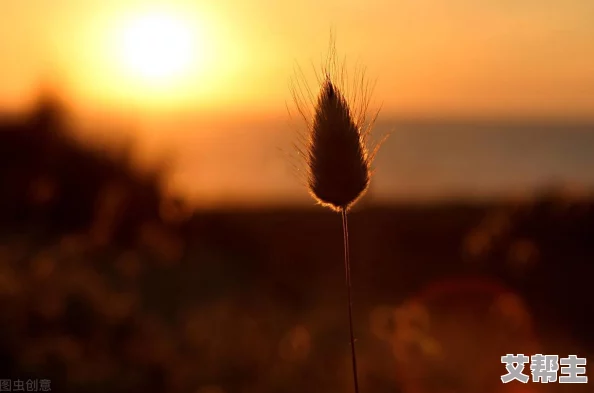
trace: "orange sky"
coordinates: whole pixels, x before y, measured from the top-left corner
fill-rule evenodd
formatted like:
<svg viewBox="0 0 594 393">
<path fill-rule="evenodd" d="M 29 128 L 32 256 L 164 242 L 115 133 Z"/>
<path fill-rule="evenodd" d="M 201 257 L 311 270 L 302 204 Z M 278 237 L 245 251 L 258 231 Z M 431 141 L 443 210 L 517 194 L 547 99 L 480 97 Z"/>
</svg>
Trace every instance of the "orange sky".
<svg viewBox="0 0 594 393">
<path fill-rule="evenodd" d="M 5 107 L 16 107 L 29 99 L 41 76 L 51 73 L 58 74 L 80 106 L 90 106 L 91 102 L 124 110 L 129 107 L 175 110 L 209 109 L 236 112 L 260 112 L 283 111 L 288 95 L 287 83 L 295 61 L 307 67 L 311 59 L 317 62 L 326 49 L 330 27 L 334 27 L 338 36 L 338 50 L 352 61 L 359 59 L 378 82 L 375 97 L 383 104 L 385 112 L 428 116 L 453 115 L 495 115 L 591 117 L 594 110 L 594 2 L 587 0 L 525 0 L 521 1 L 451 0 L 344 0 L 281 2 L 273 0 L 169 1 L 157 2 L 122 0 L 22 0 L 3 3 L 0 15 L 0 50 L 4 55 L 0 67 L 0 103 Z M 184 17 L 196 33 L 193 69 L 175 79 L 156 86 L 123 71 L 122 53 L 117 51 L 120 27 L 130 23 L 148 9 L 164 10 Z"/>
<path fill-rule="evenodd" d="M 148 158 L 167 150 L 176 152 L 174 182 L 180 189 L 198 196 L 206 203 L 244 199 L 275 201 L 293 198 L 309 199 L 302 184 L 292 175 L 285 155 L 277 148 L 289 149 L 294 134 L 288 133 L 286 103 L 291 100 L 289 85 L 296 62 L 309 71 L 311 62 L 319 66 L 327 50 L 331 27 L 336 33 L 338 54 L 346 56 L 351 70 L 357 61 L 367 67 L 368 75 L 377 81 L 373 103 L 382 105 L 381 122 L 397 116 L 439 119 L 444 117 L 537 118 L 594 119 L 594 0 L 306 0 L 286 2 L 275 0 L 146 1 L 132 0 L 5 0 L 0 8 L 0 110 L 18 109 L 31 102 L 41 81 L 57 82 L 78 114 L 101 120 L 90 124 L 133 124 L 132 133 Z M 531 131 L 521 135 L 513 130 L 477 138 L 467 130 L 440 140 L 440 131 L 400 130 L 378 156 L 378 167 L 372 189 L 377 197 L 475 194 L 522 190 L 559 179 L 580 184 L 592 183 L 589 139 L 559 139 L 555 132 L 535 146 Z M 526 147 L 519 152 L 517 142 Z"/>
</svg>

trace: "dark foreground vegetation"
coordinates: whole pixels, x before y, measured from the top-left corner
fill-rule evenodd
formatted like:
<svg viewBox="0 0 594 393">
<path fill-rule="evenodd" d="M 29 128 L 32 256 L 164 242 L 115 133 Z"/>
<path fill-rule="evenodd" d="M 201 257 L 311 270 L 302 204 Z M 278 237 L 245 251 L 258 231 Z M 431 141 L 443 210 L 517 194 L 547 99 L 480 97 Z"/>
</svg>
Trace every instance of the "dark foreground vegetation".
<svg viewBox="0 0 594 393">
<path fill-rule="evenodd" d="M 157 169 L 150 173 L 135 170 L 128 156 L 86 147 L 72 140 L 61 110 L 54 100 L 42 100 L 30 116 L 0 120 L 0 379 L 49 379 L 55 392 L 300 392 L 351 392 L 350 358 L 342 259 L 341 218 L 322 209 L 262 211 L 214 211 L 189 213 L 183 203 L 161 192 L 162 173 Z M 351 227 L 355 320 L 362 392 L 378 393 L 415 392 L 587 392 L 589 385 L 501 384 L 499 377 L 506 372 L 499 358 L 506 353 L 577 355 L 591 359 L 594 352 L 594 199 L 566 197 L 554 192 L 529 201 L 483 205 L 466 205 L 370 207 L 352 214 Z"/>
</svg>

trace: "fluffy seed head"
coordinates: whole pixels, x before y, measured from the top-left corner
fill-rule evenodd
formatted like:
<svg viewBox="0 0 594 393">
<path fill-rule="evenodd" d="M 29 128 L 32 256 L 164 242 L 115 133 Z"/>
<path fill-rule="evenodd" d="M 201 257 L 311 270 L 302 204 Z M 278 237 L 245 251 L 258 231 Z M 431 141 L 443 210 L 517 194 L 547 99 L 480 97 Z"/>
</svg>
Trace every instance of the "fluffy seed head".
<svg viewBox="0 0 594 393">
<path fill-rule="evenodd" d="M 361 197 L 369 186 L 370 178 L 370 164 L 366 147 L 358 125 L 352 114 L 347 101 L 341 92 L 328 77 L 322 84 L 315 111 L 307 153 L 308 169 L 308 185 L 311 193 L 319 202 L 336 210 L 348 209 Z"/>
<path fill-rule="evenodd" d="M 291 81 L 291 90 L 295 106 L 306 126 L 305 133 L 297 134 L 301 137 L 295 146 L 301 162 L 306 165 L 306 176 L 305 183 L 311 194 L 318 203 L 337 211 L 348 210 L 363 196 L 369 186 L 372 172 L 371 165 L 374 157 L 384 139 L 370 147 L 369 138 L 379 111 L 368 121 L 367 117 L 372 89 L 367 82 L 364 68 L 357 67 L 352 78 L 348 77 L 345 64 L 338 65 L 334 37 L 331 33 L 329 52 L 321 76 L 316 72 L 319 89 L 318 93 L 314 95 L 301 68 L 297 67 L 297 77 Z"/>
</svg>

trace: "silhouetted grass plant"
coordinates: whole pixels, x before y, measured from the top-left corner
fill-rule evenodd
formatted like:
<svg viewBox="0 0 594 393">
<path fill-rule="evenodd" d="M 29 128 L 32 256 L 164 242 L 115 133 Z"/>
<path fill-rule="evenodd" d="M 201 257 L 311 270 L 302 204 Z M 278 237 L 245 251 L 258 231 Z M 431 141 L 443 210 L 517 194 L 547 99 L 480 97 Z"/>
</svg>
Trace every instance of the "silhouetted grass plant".
<svg viewBox="0 0 594 393">
<path fill-rule="evenodd" d="M 368 119 L 368 111 L 372 89 L 367 81 L 364 69 L 357 69 L 350 87 L 345 64 L 338 64 L 334 37 L 331 33 L 329 52 L 321 76 L 317 75 L 319 91 L 316 101 L 300 69 L 297 80 L 291 84 L 292 96 L 298 112 L 306 124 L 306 132 L 300 139 L 297 151 L 307 165 L 307 187 L 313 198 L 321 205 L 340 213 L 342 218 L 344 249 L 344 258 L 348 303 L 348 313 L 354 388 L 355 392 L 359 392 L 357 365 L 352 313 L 352 292 L 349 247 L 348 214 L 350 208 L 362 197 L 369 187 L 372 173 L 372 162 L 381 143 L 371 146 L 369 137 L 378 114 L 379 109 L 372 118 Z"/>
</svg>

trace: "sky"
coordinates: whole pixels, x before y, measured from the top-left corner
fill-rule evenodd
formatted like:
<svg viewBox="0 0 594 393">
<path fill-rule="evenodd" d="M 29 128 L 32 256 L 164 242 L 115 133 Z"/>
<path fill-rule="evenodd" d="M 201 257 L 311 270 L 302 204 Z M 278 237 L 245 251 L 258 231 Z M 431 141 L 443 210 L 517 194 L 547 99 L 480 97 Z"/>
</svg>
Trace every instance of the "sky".
<svg viewBox="0 0 594 393">
<path fill-rule="evenodd" d="M 344 0 L 281 2 L 273 0 L 163 1 L 100 0 L 25 0 L 2 2 L 0 16 L 0 87 L 0 108 L 14 111 L 29 105 L 41 83 L 57 84 L 75 112 L 91 118 L 130 119 L 137 121 L 135 135 L 143 145 L 161 146 L 165 143 L 182 150 L 179 155 L 185 177 L 198 176 L 188 168 L 200 166 L 188 147 L 199 142 L 206 152 L 241 143 L 252 148 L 244 154 L 247 163 L 265 147 L 287 144 L 287 137 L 279 137 L 272 129 L 286 129 L 286 104 L 291 102 L 289 83 L 298 64 L 305 70 L 305 78 L 315 87 L 312 65 L 318 68 L 327 52 L 331 28 L 335 32 L 338 54 L 346 58 L 348 69 L 363 65 L 375 86 L 372 105 L 382 106 L 381 119 L 404 118 L 429 119 L 470 118 L 505 119 L 509 118 L 594 120 L 594 2 L 587 0 L 376 0 L 362 1 Z M 229 168 L 228 183 L 237 185 L 246 177 Z M 213 158 L 210 164 L 222 174 L 223 163 Z M 211 198 L 226 192 L 223 186 L 211 192 Z M 268 169 L 279 165 L 276 161 L 264 164 Z M 272 169 L 282 177 L 285 170 Z"/>
<path fill-rule="evenodd" d="M 168 106 L 172 109 L 219 109 L 225 105 L 235 110 L 282 110 L 287 99 L 287 81 L 292 75 L 295 62 L 309 69 L 310 61 L 318 64 L 327 47 L 330 28 L 336 30 L 338 51 L 353 63 L 359 60 L 377 82 L 375 97 L 382 102 L 386 112 L 432 116 L 454 114 L 592 116 L 594 88 L 594 3 L 588 0 L 528 0 L 516 1 L 424 0 L 318 1 L 280 2 L 271 0 L 171 1 L 166 2 L 97 0 L 24 0 L 17 2 L 3 2 L 0 17 L 0 50 L 4 53 L 0 78 L 3 89 L 0 99 L 3 105 L 19 105 L 35 89 L 40 78 L 52 73 L 78 98 L 98 100 L 110 105 Z M 124 57 L 118 50 L 118 42 L 124 40 L 121 25 L 131 24 L 147 12 L 168 13 L 190 25 L 196 39 L 190 44 L 196 59 L 193 68 L 167 86 L 155 86 L 123 72 Z"/>
</svg>

